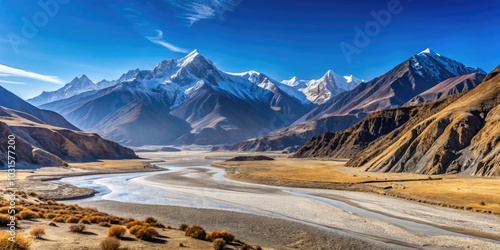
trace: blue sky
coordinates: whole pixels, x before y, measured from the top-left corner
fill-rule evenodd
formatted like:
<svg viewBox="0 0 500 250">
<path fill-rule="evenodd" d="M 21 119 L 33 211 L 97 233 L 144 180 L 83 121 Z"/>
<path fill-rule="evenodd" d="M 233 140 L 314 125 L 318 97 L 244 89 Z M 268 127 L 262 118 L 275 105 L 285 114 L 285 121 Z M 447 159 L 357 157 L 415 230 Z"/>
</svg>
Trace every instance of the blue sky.
<svg viewBox="0 0 500 250">
<path fill-rule="evenodd" d="M 232 72 L 255 70 L 265 73 L 278 80 L 288 79 L 294 76 L 304 79 L 319 78 L 329 69 L 344 75 L 353 74 L 360 78 L 368 80 L 389 70 L 395 65 L 428 47 L 444 55 L 469 65 L 490 71 L 500 63 L 500 56 L 498 24 L 500 15 L 500 4 L 495 1 L 445 0 L 387 0 L 382 1 L 324 0 L 299 1 L 229 0 L 41 0 L 47 6 L 43 6 L 32 0 L 0 0 L 0 84 L 23 98 L 33 97 L 45 90 L 55 90 L 75 77 L 85 74 L 95 82 L 104 79 L 115 79 L 131 68 L 150 69 L 162 60 L 169 58 L 178 58 L 195 49 L 213 61 L 219 69 Z M 356 27 L 364 32 L 369 25 L 369 41 L 355 43 Z M 390 13 L 390 21 L 378 24 L 372 13 Z M 352 52 L 347 58 L 340 44 L 349 44 Z"/>
</svg>

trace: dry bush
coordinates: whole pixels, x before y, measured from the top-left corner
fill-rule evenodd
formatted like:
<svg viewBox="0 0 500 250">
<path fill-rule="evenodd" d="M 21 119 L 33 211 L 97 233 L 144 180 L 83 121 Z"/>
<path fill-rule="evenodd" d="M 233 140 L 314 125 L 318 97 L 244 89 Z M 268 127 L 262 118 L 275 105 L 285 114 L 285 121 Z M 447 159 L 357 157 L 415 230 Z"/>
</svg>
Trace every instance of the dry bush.
<svg viewBox="0 0 500 250">
<path fill-rule="evenodd" d="M 145 222 L 146 222 L 150 224 L 156 223 L 158 222 L 157 219 L 156 219 L 153 217 L 146 217 Z"/>
<path fill-rule="evenodd" d="M 118 226 L 114 225 L 116 226 L 111 226 L 107 231 L 107 236 L 110 237 L 114 237 L 119 238 L 123 236 L 126 232 L 128 230 L 124 227 L 122 226 Z"/>
<path fill-rule="evenodd" d="M 145 222 L 149 224 L 154 227 L 159 228 L 166 228 L 163 224 L 159 223 L 154 217 L 147 217 L 145 220 Z"/>
<path fill-rule="evenodd" d="M 225 248 L 226 242 L 225 240 L 221 238 L 218 238 L 213 240 L 213 249 L 216 250 L 223 250 Z"/>
<path fill-rule="evenodd" d="M 191 226 L 187 227 L 185 234 L 185 236 L 191 237 L 196 239 L 205 240 L 206 238 L 206 234 L 205 230 L 201 227 L 197 225 L 189 225 Z"/>
<path fill-rule="evenodd" d="M 36 213 L 28 209 L 26 209 L 22 211 L 15 217 L 18 217 L 18 219 L 25 220 L 31 220 L 39 217 L 38 213 Z"/>
<path fill-rule="evenodd" d="M 47 219 L 54 219 L 57 215 L 53 213 L 48 213 L 43 216 Z"/>
<path fill-rule="evenodd" d="M 251 246 L 245 243 L 245 244 L 242 245 L 240 249 L 241 250 L 250 250 L 253 248 Z"/>
<path fill-rule="evenodd" d="M 117 218 L 111 218 L 113 219 L 109 220 L 109 223 L 115 225 L 120 225 L 122 224 L 121 219 Z"/>
<path fill-rule="evenodd" d="M 95 223 L 95 224 L 105 221 L 103 216 L 99 216 L 93 215 L 88 218 L 89 219 L 91 223 Z"/>
<path fill-rule="evenodd" d="M 150 226 L 140 226 L 139 230 L 136 231 L 135 234 L 132 235 L 136 236 L 139 239 L 146 240 L 150 240 L 158 236 L 159 236 L 159 234 L 156 230 L 156 229 Z M 136 225 L 135 227 L 137 227 Z"/>
<path fill-rule="evenodd" d="M 49 200 L 48 200 L 45 202 L 49 205 L 57 205 L 59 204 L 55 201 L 51 199 Z"/>
<path fill-rule="evenodd" d="M 48 225 L 53 227 L 57 227 L 57 226 L 54 222 L 50 222 Z"/>
<path fill-rule="evenodd" d="M 38 226 L 33 228 L 30 230 L 30 235 L 38 239 L 42 239 L 43 235 L 47 234 L 45 232 L 45 228 L 42 226 Z"/>
<path fill-rule="evenodd" d="M 80 224 L 76 224 L 78 225 L 71 225 L 69 228 L 70 232 L 79 233 L 83 233 L 85 231 L 86 227 L 87 226 Z"/>
<path fill-rule="evenodd" d="M 111 224 L 108 222 L 102 221 L 104 222 L 99 222 L 98 225 L 104 227 L 111 227 Z"/>
<path fill-rule="evenodd" d="M 136 220 L 126 223 L 126 228 L 129 229 L 132 227 L 137 226 L 135 225 L 146 226 L 152 226 L 149 223 L 138 220 Z"/>
<path fill-rule="evenodd" d="M 8 225 L 11 221 L 11 216 L 7 214 L 0 214 L 0 227 L 7 227 L 7 223 Z M 17 225 L 17 220 L 16 223 Z"/>
<path fill-rule="evenodd" d="M 10 241 L 9 238 L 11 237 L 9 233 L 2 231 L 0 233 L 0 250 L 29 250 L 32 242 L 31 240 L 25 237 L 20 234 L 16 234 L 15 237 L 15 241 Z"/>
<path fill-rule="evenodd" d="M 66 217 L 64 216 L 59 216 L 55 218 L 51 221 L 55 222 L 60 223 L 65 223 L 66 219 Z"/>
<path fill-rule="evenodd" d="M 105 239 L 100 243 L 100 249 L 103 250 L 116 250 L 120 248 L 120 242 L 115 238 L 109 237 Z"/>
<path fill-rule="evenodd" d="M 180 224 L 179 226 L 179 230 L 183 231 L 187 231 L 186 230 L 188 227 L 188 225 L 186 224 Z"/>
<path fill-rule="evenodd" d="M 91 224 L 91 221 L 85 218 L 83 218 L 79 220 L 78 223 L 79 224 Z"/>
<path fill-rule="evenodd" d="M 65 223 L 78 223 L 80 219 L 78 217 L 72 216 L 70 216 L 66 218 Z"/>
<path fill-rule="evenodd" d="M 141 225 L 135 225 L 128 229 L 131 234 L 134 235 L 141 229 L 144 227 Z"/>
<path fill-rule="evenodd" d="M 206 239 L 210 241 L 214 241 L 216 239 L 221 238 L 227 243 L 231 242 L 234 240 L 234 236 L 226 231 L 222 230 L 216 230 L 212 231 L 206 235 Z"/>
<path fill-rule="evenodd" d="M 10 207 L 8 206 L 4 206 L 0 207 L 0 214 L 8 214 L 8 212 L 10 209 Z"/>
<path fill-rule="evenodd" d="M 256 247 L 255 245 L 255 250 L 263 250 L 261 246 L 257 245 Z"/>
</svg>

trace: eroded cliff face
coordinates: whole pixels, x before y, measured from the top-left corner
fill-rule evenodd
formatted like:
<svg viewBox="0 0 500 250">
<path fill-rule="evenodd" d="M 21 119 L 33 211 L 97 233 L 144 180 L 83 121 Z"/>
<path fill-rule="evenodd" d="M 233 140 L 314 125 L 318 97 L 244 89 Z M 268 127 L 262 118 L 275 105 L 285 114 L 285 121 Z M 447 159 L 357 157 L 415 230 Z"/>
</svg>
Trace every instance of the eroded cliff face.
<svg viewBox="0 0 500 250">
<path fill-rule="evenodd" d="M 464 173 L 480 176 L 500 176 L 500 82 L 500 66 L 487 76 L 482 84 L 468 93 L 457 96 L 453 96 L 442 101 L 413 107 L 382 111 L 372 114 L 359 123 L 348 129 L 337 133 L 328 133 L 312 139 L 294 157 L 332 157 L 351 158 L 347 165 L 353 167 L 362 167 L 369 171 L 392 172 L 407 172 L 425 174 Z"/>
<path fill-rule="evenodd" d="M 4 166 L 7 161 L 7 144 L 9 135 L 15 135 L 16 139 L 15 150 L 18 166 L 68 166 L 67 162 L 88 161 L 99 159 L 113 159 L 138 158 L 133 151 L 114 142 L 103 139 L 96 134 L 70 130 L 46 124 L 28 114 L 0 107 L 0 166 Z"/>
</svg>

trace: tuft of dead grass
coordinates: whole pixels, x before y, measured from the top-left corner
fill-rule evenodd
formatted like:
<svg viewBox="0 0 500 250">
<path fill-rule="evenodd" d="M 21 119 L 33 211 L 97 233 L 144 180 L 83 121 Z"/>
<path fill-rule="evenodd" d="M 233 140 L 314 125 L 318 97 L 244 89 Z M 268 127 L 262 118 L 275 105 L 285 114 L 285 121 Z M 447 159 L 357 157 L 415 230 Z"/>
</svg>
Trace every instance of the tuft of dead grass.
<svg viewBox="0 0 500 250">
<path fill-rule="evenodd" d="M 42 239 L 45 234 L 46 234 L 45 229 L 43 226 L 36 226 L 38 227 L 33 227 L 30 231 L 30 235 L 38 239 Z"/>
<path fill-rule="evenodd" d="M 111 226 L 107 231 L 107 236 L 110 237 L 120 238 L 126 233 L 127 229 L 125 227 L 121 226 L 113 225 L 115 226 Z"/>
</svg>

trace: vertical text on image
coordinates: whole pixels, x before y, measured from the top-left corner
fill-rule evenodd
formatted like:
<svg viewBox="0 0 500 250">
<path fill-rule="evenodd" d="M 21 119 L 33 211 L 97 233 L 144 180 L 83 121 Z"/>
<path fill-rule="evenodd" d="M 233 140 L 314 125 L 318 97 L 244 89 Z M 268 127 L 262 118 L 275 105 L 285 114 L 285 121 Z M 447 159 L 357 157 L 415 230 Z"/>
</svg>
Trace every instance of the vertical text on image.
<svg viewBox="0 0 500 250">
<path fill-rule="evenodd" d="M 9 227 L 10 235 L 9 240 L 15 243 L 16 227 L 16 222 L 15 218 L 16 210 L 16 192 L 17 190 L 15 181 L 16 179 L 16 159 L 17 161 L 16 152 L 16 136 L 12 134 L 7 137 L 7 163 L 8 167 L 7 172 L 7 191 L 9 194 L 9 205 L 8 214 L 10 217 L 10 222 L 6 225 Z"/>
</svg>

